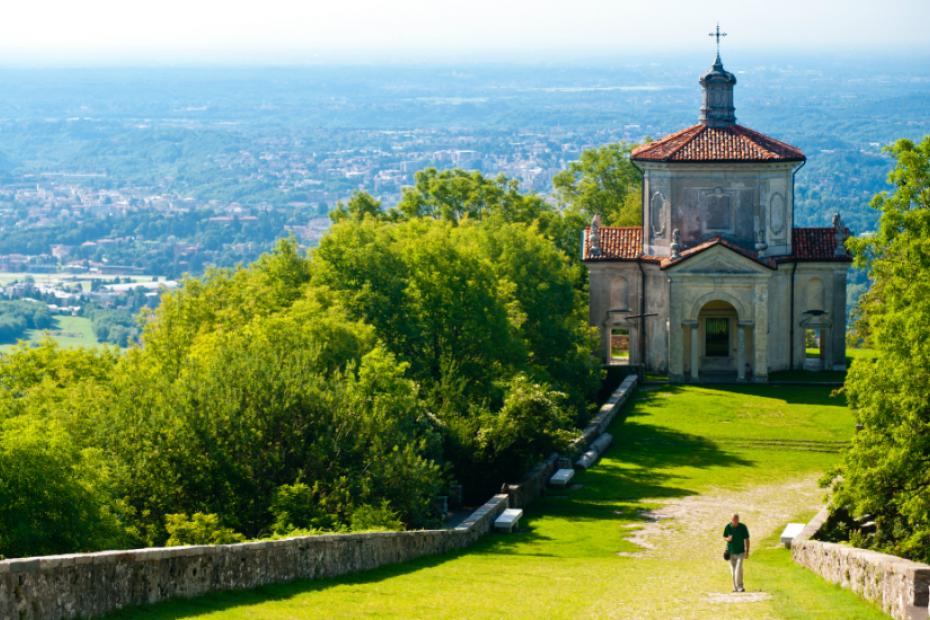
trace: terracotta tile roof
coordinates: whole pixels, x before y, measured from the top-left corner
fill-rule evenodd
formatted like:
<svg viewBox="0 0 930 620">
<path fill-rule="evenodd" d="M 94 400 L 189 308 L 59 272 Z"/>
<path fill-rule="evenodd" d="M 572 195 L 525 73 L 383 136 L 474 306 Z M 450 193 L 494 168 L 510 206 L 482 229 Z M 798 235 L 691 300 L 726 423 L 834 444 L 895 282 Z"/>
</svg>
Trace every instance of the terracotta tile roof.
<svg viewBox="0 0 930 620">
<path fill-rule="evenodd" d="M 797 227 L 793 229 L 792 246 L 793 251 L 792 255 L 778 258 L 779 262 L 802 261 L 833 261 L 848 262 L 853 260 L 847 251 L 841 256 L 835 256 L 836 241 L 834 227 L 810 228 L 803 228 Z M 845 235 L 849 235 L 848 228 Z"/>
<path fill-rule="evenodd" d="M 633 160 L 676 162 L 761 161 L 805 161 L 805 155 L 795 147 L 740 125 L 716 128 L 698 124 L 667 136 L 657 141 L 640 146 L 633 150 L 631 156 Z"/>
<path fill-rule="evenodd" d="M 681 252 L 678 258 L 664 257 L 660 263 L 661 268 L 664 269 L 678 264 L 715 246 L 720 245 L 729 249 L 772 270 L 777 268 L 774 260 L 770 258 L 760 258 L 757 252 L 743 248 L 721 237 L 718 236 L 691 247 Z"/>
<path fill-rule="evenodd" d="M 584 230 L 583 260 L 588 262 L 601 261 L 638 261 L 659 263 L 663 269 L 677 264 L 716 245 L 721 245 L 769 268 L 775 268 L 777 263 L 784 263 L 796 261 L 817 262 L 829 261 L 850 262 L 853 258 L 847 253 L 839 257 L 834 255 L 835 243 L 834 229 L 830 227 L 818 228 L 793 228 L 793 254 L 785 256 L 771 257 L 759 257 L 757 252 L 742 247 L 718 236 L 686 249 L 680 253 L 680 257 L 674 260 L 666 256 L 652 256 L 642 254 L 642 229 L 638 227 L 599 227 L 601 253 L 595 256 L 591 251 L 590 227 Z"/>
<path fill-rule="evenodd" d="M 603 261 L 634 260 L 641 256 L 642 250 L 642 227 L 605 227 L 599 227 L 601 253 L 597 255 L 591 253 L 590 226 L 584 230 L 583 261 Z"/>
</svg>

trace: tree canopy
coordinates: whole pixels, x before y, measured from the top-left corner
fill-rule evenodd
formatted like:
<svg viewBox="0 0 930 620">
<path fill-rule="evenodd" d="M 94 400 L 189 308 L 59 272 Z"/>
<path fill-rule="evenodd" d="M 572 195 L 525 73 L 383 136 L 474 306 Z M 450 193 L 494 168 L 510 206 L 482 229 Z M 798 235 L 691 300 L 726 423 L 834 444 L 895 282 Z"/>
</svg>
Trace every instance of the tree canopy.
<svg viewBox="0 0 930 620">
<path fill-rule="evenodd" d="M 468 172 L 425 170 L 397 205 L 385 208 L 373 197 L 360 193 L 336 211 L 332 228 L 312 254 L 303 256 L 291 239 L 246 267 L 210 270 L 202 278 L 188 278 L 144 318 L 139 344 L 124 353 L 62 350 L 49 341 L 34 349 L 24 345 L 0 360 L 0 554 L 62 552 L 136 545 L 211 543 L 306 532 L 436 526 L 435 497 L 463 484 L 466 499 L 480 501 L 542 457 L 564 446 L 587 418 L 601 372 L 591 353 L 595 343 L 586 319 L 582 265 L 558 245 L 566 218 L 538 196 L 521 194 L 513 181 Z M 55 490 L 52 494 L 29 493 L 38 486 Z"/>
<path fill-rule="evenodd" d="M 873 287 L 860 298 L 859 332 L 867 335 L 867 344 L 877 350 L 875 359 L 856 359 L 848 374 L 845 392 L 861 426 L 839 472 L 841 476 L 835 486 L 834 508 L 855 517 L 868 516 L 876 525 L 874 533 L 854 533 L 854 542 L 922 561 L 930 560 L 930 380 L 930 135 L 918 143 L 901 139 L 888 149 L 897 164 L 888 177 L 894 191 L 880 193 L 870 204 L 882 213 L 876 235 L 850 241 L 858 265 L 868 268 Z"/>
<path fill-rule="evenodd" d="M 572 162 L 554 177 L 553 182 L 555 193 L 562 205 L 589 221 L 595 215 L 599 216 L 603 225 L 614 226 L 639 226 L 642 221 L 641 175 L 629 158 L 634 145 L 620 142 L 584 150 L 579 160 Z"/>
</svg>

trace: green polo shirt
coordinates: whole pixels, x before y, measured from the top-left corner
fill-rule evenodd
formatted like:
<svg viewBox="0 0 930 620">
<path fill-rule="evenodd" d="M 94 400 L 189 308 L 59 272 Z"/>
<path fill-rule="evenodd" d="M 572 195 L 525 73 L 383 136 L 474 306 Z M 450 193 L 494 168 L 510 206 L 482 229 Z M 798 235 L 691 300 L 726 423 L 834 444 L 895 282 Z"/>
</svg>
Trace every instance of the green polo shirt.
<svg viewBox="0 0 930 620">
<path fill-rule="evenodd" d="M 733 536 L 732 541 L 727 542 L 727 550 L 732 554 L 741 554 L 745 552 L 745 541 L 749 539 L 750 535 L 747 527 L 743 522 L 734 527 L 732 523 L 727 523 L 723 533 L 724 538 L 731 535 Z"/>
</svg>

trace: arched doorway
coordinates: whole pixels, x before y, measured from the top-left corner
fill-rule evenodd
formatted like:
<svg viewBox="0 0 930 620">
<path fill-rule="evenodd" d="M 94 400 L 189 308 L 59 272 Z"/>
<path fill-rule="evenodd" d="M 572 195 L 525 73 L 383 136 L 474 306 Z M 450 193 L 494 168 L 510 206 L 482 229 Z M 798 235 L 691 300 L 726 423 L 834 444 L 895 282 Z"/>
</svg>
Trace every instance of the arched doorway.
<svg viewBox="0 0 930 620">
<path fill-rule="evenodd" d="M 737 378 L 738 339 L 739 319 L 737 311 L 729 302 L 713 299 L 700 308 L 697 319 L 697 336 L 699 373 L 702 379 L 722 379 Z"/>
</svg>

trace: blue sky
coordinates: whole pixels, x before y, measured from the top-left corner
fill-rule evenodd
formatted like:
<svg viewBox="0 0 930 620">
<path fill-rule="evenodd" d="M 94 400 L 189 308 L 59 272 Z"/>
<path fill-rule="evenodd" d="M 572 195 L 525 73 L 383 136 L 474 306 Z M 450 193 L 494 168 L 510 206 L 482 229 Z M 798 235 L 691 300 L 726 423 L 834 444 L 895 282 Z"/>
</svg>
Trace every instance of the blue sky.
<svg viewBox="0 0 930 620">
<path fill-rule="evenodd" d="M 469 0 L 123 0 L 22 0 L 5 4 L 0 27 L 0 65 L 53 64 L 299 63 L 338 60 L 422 59 L 462 61 L 504 59 L 537 59 L 691 51 L 713 47 L 706 35 L 717 19 L 728 34 L 723 50 L 769 52 L 857 51 L 929 54 L 930 0 L 635 0 Z"/>
</svg>

